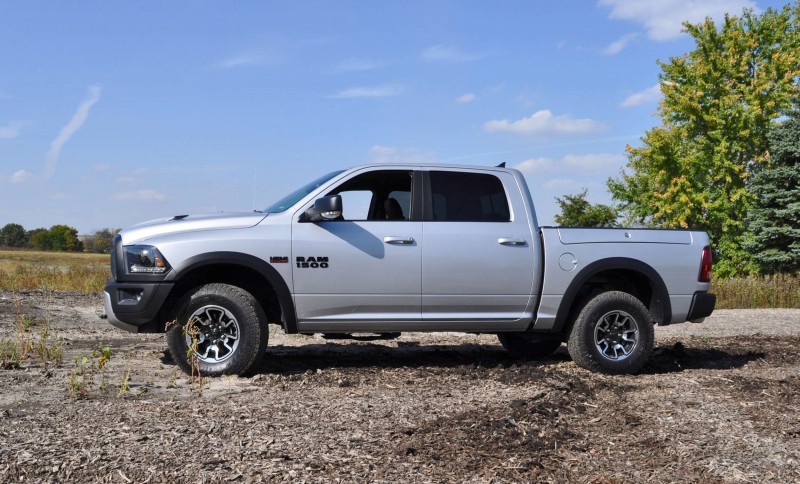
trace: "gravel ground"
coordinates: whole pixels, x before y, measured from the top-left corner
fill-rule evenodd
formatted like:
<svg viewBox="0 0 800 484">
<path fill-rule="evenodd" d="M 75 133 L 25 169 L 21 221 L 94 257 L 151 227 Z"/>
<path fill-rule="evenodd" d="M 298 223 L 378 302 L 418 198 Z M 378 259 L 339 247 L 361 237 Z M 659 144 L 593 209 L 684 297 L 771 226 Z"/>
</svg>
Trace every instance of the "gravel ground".
<svg viewBox="0 0 800 484">
<path fill-rule="evenodd" d="M 563 346 L 552 358 L 527 360 L 510 357 L 490 335 L 408 333 L 393 341 L 338 341 L 273 333 L 265 360 L 250 376 L 206 379 L 202 392 L 170 360 L 161 335 L 132 335 L 115 329 L 99 318 L 100 298 L 67 293 L 0 293 L 0 337 L 16 342 L 15 321 L 23 314 L 34 322 L 25 335 L 36 342 L 47 324 L 51 338 L 63 342 L 64 363 L 46 365 L 35 355 L 18 368 L 0 370 L 0 482 L 260 482 L 264 481 L 317 482 L 800 482 L 800 310 L 718 310 L 704 323 L 658 328 L 655 355 L 638 376 L 595 375 L 574 366 Z M 84 399 L 70 393 L 69 384 L 75 358 L 86 355 L 103 344 L 113 352 L 103 377 L 97 370 Z M 130 389 L 119 394 L 125 379 Z"/>
<path fill-rule="evenodd" d="M 689 323 L 656 328 L 656 338 L 685 337 L 691 336 L 710 337 L 727 337 L 760 335 L 767 336 L 800 336 L 800 309 L 744 309 L 740 310 L 717 310 L 701 324 L 693 324 Z"/>
</svg>

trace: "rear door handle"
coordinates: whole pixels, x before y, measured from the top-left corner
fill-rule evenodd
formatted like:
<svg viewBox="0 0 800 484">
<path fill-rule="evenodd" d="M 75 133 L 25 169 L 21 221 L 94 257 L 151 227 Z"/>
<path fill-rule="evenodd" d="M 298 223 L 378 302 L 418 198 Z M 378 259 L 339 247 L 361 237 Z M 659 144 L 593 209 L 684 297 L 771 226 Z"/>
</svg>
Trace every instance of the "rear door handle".
<svg viewBox="0 0 800 484">
<path fill-rule="evenodd" d="M 413 237 L 397 236 L 385 236 L 383 240 L 386 244 L 401 245 L 410 245 L 414 243 Z"/>
<path fill-rule="evenodd" d="M 526 241 L 524 239 L 507 237 L 498 237 L 498 243 L 502 245 L 511 246 L 522 246 L 526 245 Z"/>
</svg>

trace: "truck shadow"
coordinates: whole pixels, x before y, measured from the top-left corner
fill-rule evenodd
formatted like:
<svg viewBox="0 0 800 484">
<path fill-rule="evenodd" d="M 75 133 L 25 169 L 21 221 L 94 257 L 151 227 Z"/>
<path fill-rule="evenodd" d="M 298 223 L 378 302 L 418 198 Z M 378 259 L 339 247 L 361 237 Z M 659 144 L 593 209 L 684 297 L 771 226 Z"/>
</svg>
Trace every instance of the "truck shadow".
<svg viewBox="0 0 800 484">
<path fill-rule="evenodd" d="M 424 368 L 443 369 L 469 366 L 477 368 L 506 368 L 517 367 L 540 368 L 570 364 L 571 359 L 564 344 L 552 355 L 540 358 L 523 358 L 512 355 L 499 345 L 485 344 L 466 344 L 422 345 L 415 342 L 404 342 L 395 347 L 370 343 L 330 343 L 294 346 L 279 345 L 269 347 L 264 358 L 251 368 L 248 375 L 267 374 L 278 374 L 289 375 L 327 369 L 353 369 L 357 370 L 409 368 L 414 369 Z M 756 350 L 739 348 L 685 347 L 681 342 L 657 345 L 650 359 L 638 374 L 668 374 L 691 370 L 730 370 L 740 368 L 754 361 L 787 360 L 800 360 L 800 356 L 795 353 L 789 354 L 780 347 L 768 348 L 760 347 Z M 168 351 L 164 351 L 161 361 L 165 364 L 175 365 Z"/>
<path fill-rule="evenodd" d="M 698 348 L 686 347 L 682 342 L 677 342 L 671 345 L 660 345 L 655 348 L 653 354 L 640 373 L 645 374 L 659 374 L 674 373 L 692 369 L 725 370 L 740 368 L 751 362 L 766 359 L 769 355 L 763 351 L 721 349 L 717 348 Z"/>
<path fill-rule="evenodd" d="M 570 363 L 571 359 L 564 344 L 554 355 L 540 358 L 524 358 L 513 356 L 499 345 L 482 344 L 428 345 L 402 343 L 396 347 L 374 344 L 327 343 L 296 346 L 275 346 L 268 349 L 266 357 L 251 370 L 251 374 L 293 374 L 334 368 L 345 369 L 406 368 L 453 368 L 467 366 L 490 368 L 508 368 L 512 366 L 543 367 Z M 651 358 L 639 374 L 667 374 L 696 369 L 719 370 L 729 370 L 739 368 L 751 362 L 768 358 L 768 352 L 746 350 L 740 351 L 717 348 L 691 348 L 679 343 L 657 346 Z"/>
<path fill-rule="evenodd" d="M 268 348 L 265 358 L 251 371 L 255 374 L 290 374 L 335 368 L 339 369 L 414 368 L 432 367 L 437 368 L 450 368 L 466 366 L 489 367 L 507 367 L 515 364 L 538 365 L 556 364 L 569 356 L 555 356 L 534 360 L 523 360 L 516 358 L 498 345 L 467 344 L 445 345 L 436 345 L 400 344 L 396 347 L 368 343 L 366 344 L 328 343 L 326 344 L 310 344 L 299 346 L 275 346 Z"/>
</svg>

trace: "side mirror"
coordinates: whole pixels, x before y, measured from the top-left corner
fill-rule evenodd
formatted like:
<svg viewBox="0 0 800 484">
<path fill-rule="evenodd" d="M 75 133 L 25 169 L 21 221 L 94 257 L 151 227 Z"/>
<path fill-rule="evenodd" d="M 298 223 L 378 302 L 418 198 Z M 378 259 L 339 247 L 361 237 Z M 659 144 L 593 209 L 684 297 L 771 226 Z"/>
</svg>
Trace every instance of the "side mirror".
<svg viewBox="0 0 800 484">
<path fill-rule="evenodd" d="M 309 208 L 304 214 L 304 216 L 300 221 L 315 222 L 319 222 L 323 221 L 334 220 L 341 217 L 343 211 L 342 206 L 342 199 L 340 195 L 334 195 L 325 197 L 316 200 L 313 207 Z"/>
</svg>

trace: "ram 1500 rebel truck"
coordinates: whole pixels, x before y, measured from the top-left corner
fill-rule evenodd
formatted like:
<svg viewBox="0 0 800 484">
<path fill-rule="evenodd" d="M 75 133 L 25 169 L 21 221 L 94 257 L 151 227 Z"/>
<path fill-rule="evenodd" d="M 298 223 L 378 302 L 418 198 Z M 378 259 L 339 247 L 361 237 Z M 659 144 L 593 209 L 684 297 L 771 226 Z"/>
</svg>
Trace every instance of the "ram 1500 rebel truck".
<svg viewBox="0 0 800 484">
<path fill-rule="evenodd" d="M 112 278 L 105 287 L 105 307 L 110 324 L 132 332 L 165 332 L 172 357 L 186 371 L 191 371 L 186 351 L 191 347 L 202 372 L 208 375 L 241 374 L 266 352 L 269 324 L 279 324 L 286 333 L 341 335 L 357 333 L 395 334 L 405 331 L 447 331 L 497 334 L 501 345 L 519 356 L 539 357 L 551 354 L 566 342 L 570 356 L 581 368 L 608 373 L 638 372 L 653 350 L 654 326 L 701 320 L 712 313 L 717 298 L 708 292 L 712 266 L 708 235 L 702 231 L 539 227 L 527 184 L 520 171 L 499 167 L 395 164 L 363 166 L 326 174 L 276 202 L 261 212 L 172 217 L 134 225 L 116 236 L 111 257 Z"/>
</svg>

